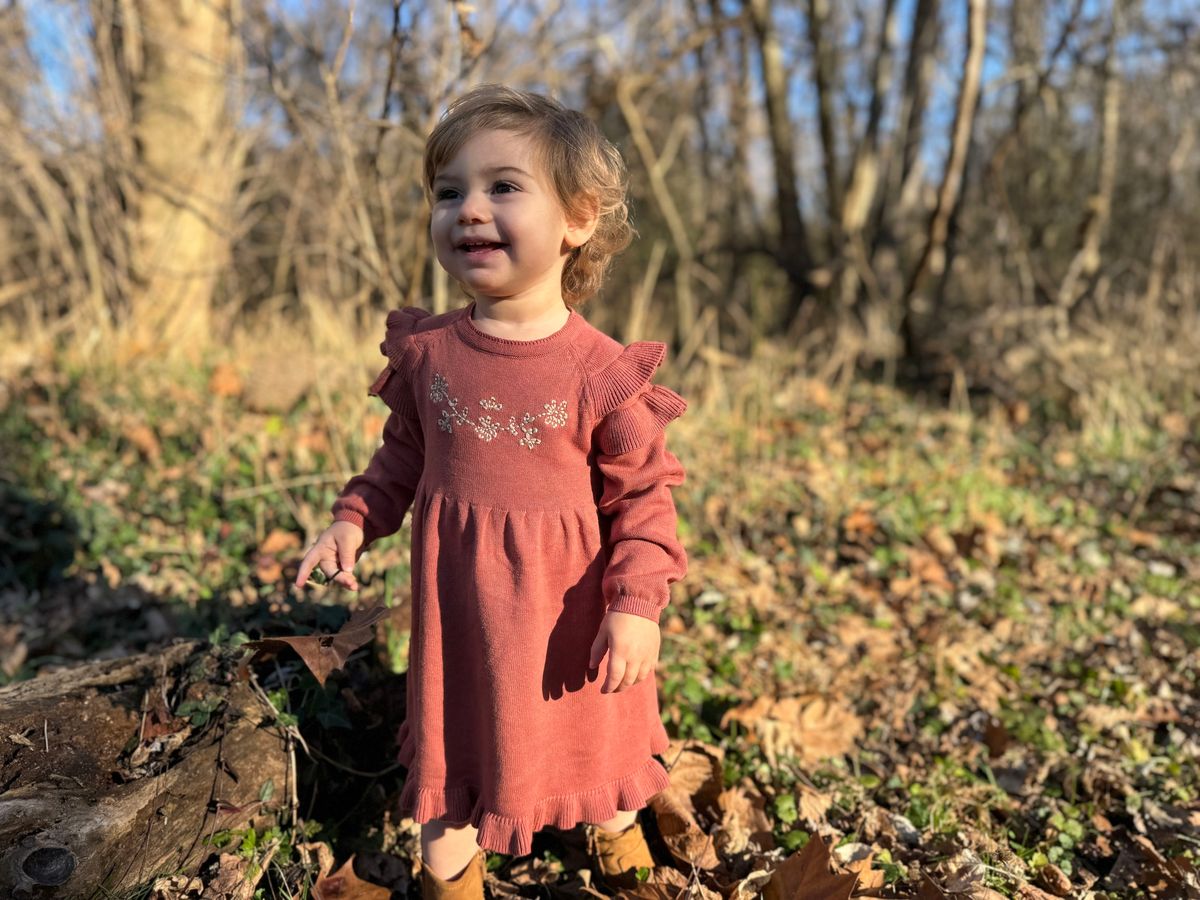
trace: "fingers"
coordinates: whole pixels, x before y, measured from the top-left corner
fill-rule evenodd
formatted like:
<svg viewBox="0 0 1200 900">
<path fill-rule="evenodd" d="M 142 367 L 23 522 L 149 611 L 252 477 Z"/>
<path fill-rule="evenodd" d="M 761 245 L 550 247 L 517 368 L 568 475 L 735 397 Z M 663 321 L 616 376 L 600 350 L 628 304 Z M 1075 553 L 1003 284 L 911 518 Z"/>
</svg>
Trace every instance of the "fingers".
<svg viewBox="0 0 1200 900">
<path fill-rule="evenodd" d="M 355 554 L 348 544 L 344 543 L 338 547 L 338 567 L 340 571 L 333 580 L 353 591 L 357 591 L 358 587 L 357 582 L 353 574 L 353 570 L 355 562 Z"/>
<path fill-rule="evenodd" d="M 605 655 L 608 645 L 608 634 L 602 629 L 597 635 L 593 642 L 590 652 L 588 670 L 595 670 L 599 667 Z"/>
<path fill-rule="evenodd" d="M 652 661 L 644 661 L 635 664 L 621 656 L 613 654 L 610 658 L 606 680 L 604 685 L 601 689 L 601 693 L 618 693 L 635 686 L 645 680 L 656 668 L 656 663 Z"/>
<path fill-rule="evenodd" d="M 317 543 L 308 551 L 302 560 L 294 583 L 297 588 L 302 588 L 307 584 L 312 573 L 318 569 L 325 577 L 325 584 L 336 583 L 352 591 L 358 591 L 358 583 L 352 572 L 355 562 L 355 552 L 346 544 L 339 546 L 336 542 L 319 539 Z"/>
<path fill-rule="evenodd" d="M 601 689 L 601 693 L 610 693 L 619 690 L 627 669 L 627 664 L 625 658 L 614 654 L 610 654 L 606 679 L 604 684 Z"/>
<path fill-rule="evenodd" d="M 319 558 L 318 548 L 314 546 L 305 555 L 302 560 L 294 583 L 296 588 L 302 588 L 308 580 L 313 568 L 317 565 Z"/>
</svg>

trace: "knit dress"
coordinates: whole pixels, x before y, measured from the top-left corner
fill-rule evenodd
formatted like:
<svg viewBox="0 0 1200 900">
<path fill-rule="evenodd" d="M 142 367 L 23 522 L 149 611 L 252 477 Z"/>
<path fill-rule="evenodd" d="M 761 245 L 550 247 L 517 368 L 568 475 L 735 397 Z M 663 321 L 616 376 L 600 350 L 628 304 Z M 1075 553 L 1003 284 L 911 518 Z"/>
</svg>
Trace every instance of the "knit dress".
<svg viewBox="0 0 1200 900">
<path fill-rule="evenodd" d="M 665 426 L 687 409 L 682 396 L 649 380 L 666 355 L 665 343 L 638 340 L 625 346 L 592 326 L 574 308 L 559 331 L 537 340 L 511 340 L 488 334 L 475 326 L 473 304 L 439 315 L 411 306 L 388 313 L 382 351 L 388 363 L 368 391 L 389 407 L 381 443 L 364 472 L 348 481 L 332 507 L 333 518 L 362 526 L 364 546 L 397 531 L 411 507 L 412 614 L 405 719 L 398 731 L 398 761 L 408 769 L 398 811 L 420 823 L 438 819 L 477 827 L 480 847 L 507 854 L 528 855 L 534 832 L 549 824 L 566 830 L 581 822 L 603 823 L 621 810 L 639 810 L 670 781 L 656 755 L 668 748 L 653 675 L 620 693 L 600 693 L 608 658 L 589 673 L 589 652 L 607 609 L 658 620 L 687 567 L 670 488 L 684 483 L 684 469 L 665 445 Z"/>
</svg>

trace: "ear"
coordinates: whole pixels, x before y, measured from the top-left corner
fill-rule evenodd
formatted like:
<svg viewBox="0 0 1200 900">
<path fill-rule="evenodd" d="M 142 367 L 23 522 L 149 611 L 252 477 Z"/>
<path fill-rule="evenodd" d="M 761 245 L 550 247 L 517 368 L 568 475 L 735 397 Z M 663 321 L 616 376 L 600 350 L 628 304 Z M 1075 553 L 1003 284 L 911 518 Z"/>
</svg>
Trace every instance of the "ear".
<svg viewBox="0 0 1200 900">
<path fill-rule="evenodd" d="M 598 213 L 594 205 L 590 205 L 587 212 L 583 218 L 567 218 L 567 229 L 564 236 L 564 242 L 571 250 L 580 247 L 590 239 L 598 226 Z"/>
</svg>

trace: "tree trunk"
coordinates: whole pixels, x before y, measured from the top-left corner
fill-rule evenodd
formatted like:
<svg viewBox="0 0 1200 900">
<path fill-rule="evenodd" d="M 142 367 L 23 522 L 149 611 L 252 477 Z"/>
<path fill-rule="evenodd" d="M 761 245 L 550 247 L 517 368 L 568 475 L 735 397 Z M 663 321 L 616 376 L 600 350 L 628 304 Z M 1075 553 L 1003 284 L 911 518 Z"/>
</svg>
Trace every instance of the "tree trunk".
<svg viewBox="0 0 1200 900">
<path fill-rule="evenodd" d="M 1099 159 L 1094 190 L 1088 202 L 1087 211 L 1080 229 L 1081 234 L 1080 245 L 1065 274 L 1058 293 L 1056 311 L 1056 336 L 1061 340 L 1066 340 L 1070 315 L 1101 266 L 1100 247 L 1110 218 L 1115 183 L 1120 117 L 1121 78 L 1116 69 L 1116 48 L 1121 35 L 1124 11 L 1122 0 L 1113 0 L 1111 24 L 1107 35 L 1106 52 L 1101 74 L 1101 127 Z"/>
<path fill-rule="evenodd" d="M 853 313 L 858 326 L 870 320 L 866 312 L 860 284 L 866 285 L 869 292 L 878 294 L 870 258 L 866 248 L 868 242 L 863 233 L 871 210 L 874 206 L 880 183 L 880 129 L 886 99 L 891 89 L 891 64 L 896 27 L 895 0 L 885 0 L 882 12 L 878 40 L 871 66 L 872 93 L 865 128 L 855 148 L 849 183 L 840 212 L 843 245 L 842 250 L 845 260 L 840 276 L 839 301 L 843 316 Z"/>
<path fill-rule="evenodd" d="M 230 205 L 238 180 L 242 152 L 227 109 L 226 85 L 233 49 L 231 0 L 131 0 L 114 5 L 111 0 L 95 0 L 96 32 L 109 28 L 114 38 L 97 42 L 98 50 L 108 50 L 117 57 L 115 65 L 101 65 L 102 73 L 117 80 L 102 111 L 109 133 L 126 128 L 133 177 L 127 183 L 131 285 L 126 312 L 129 355 L 178 356 L 196 359 L 209 342 L 214 286 L 230 257 Z"/>
<path fill-rule="evenodd" d="M 145 884 L 156 875 L 195 868 L 214 850 L 204 839 L 222 829 L 239 829 L 255 823 L 273 796 L 275 805 L 289 796 L 290 754 L 280 731 L 266 726 L 274 713 L 236 673 L 239 652 L 212 650 L 192 642 L 176 644 L 161 652 L 73 667 L 0 689 L 0 897 L 49 896 L 44 889 L 53 885 L 55 898 L 107 896 Z"/>
<path fill-rule="evenodd" d="M 792 297 L 788 318 L 791 328 L 799 321 L 802 303 L 811 293 L 810 273 L 812 258 L 801 214 L 796 179 L 793 127 L 787 108 L 788 82 L 782 59 L 782 54 L 767 0 L 744 0 L 745 7 L 750 16 L 761 59 L 767 116 L 776 180 L 776 203 L 780 229 L 778 259 L 788 276 Z"/>
<path fill-rule="evenodd" d="M 906 358 L 921 362 L 913 324 L 913 304 L 917 293 L 928 275 L 942 277 L 946 260 L 945 251 L 951 220 L 960 198 L 967 153 L 972 133 L 979 94 L 982 65 L 986 42 L 987 14 L 987 0 L 967 0 L 968 41 L 952 133 L 950 151 L 937 195 L 936 205 L 930 220 L 924 249 L 912 273 L 904 294 L 901 326 Z"/>
<path fill-rule="evenodd" d="M 819 131 L 821 139 L 822 155 L 828 225 L 828 255 L 833 264 L 840 265 L 839 256 L 842 249 L 841 237 L 842 187 L 838 161 L 839 153 L 835 121 L 834 102 L 839 80 L 839 64 L 835 43 L 836 37 L 830 34 L 830 8 L 828 0 L 808 0 L 808 34 L 814 62 L 813 74 L 816 90 Z"/>
</svg>

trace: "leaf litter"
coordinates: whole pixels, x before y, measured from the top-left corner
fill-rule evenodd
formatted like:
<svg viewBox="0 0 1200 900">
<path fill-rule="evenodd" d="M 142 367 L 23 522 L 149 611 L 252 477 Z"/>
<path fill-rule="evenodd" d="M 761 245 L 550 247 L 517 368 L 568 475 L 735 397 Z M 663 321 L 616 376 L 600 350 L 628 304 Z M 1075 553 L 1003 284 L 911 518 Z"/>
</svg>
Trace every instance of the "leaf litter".
<svg viewBox="0 0 1200 900">
<path fill-rule="evenodd" d="M 1195 422 L 1171 430 L 1164 450 L 1140 460 L 1107 457 L 1062 430 L 1038 433 L 920 407 L 881 388 L 855 386 L 844 404 L 804 382 L 790 394 L 814 401 L 802 414 L 756 422 L 680 423 L 679 445 L 694 476 L 677 499 L 694 567 L 665 618 L 661 697 L 672 745 L 671 787 L 642 814 L 661 862 L 641 896 L 759 896 L 776 887 L 794 896 L 850 895 L 944 897 L 1197 897 L 1195 864 L 1200 838 L 1197 653 L 1200 642 L 1200 453 Z M 197 410 L 197 421 L 158 428 L 150 405 L 125 399 L 112 406 L 121 416 L 61 424 L 43 407 L 31 427 L 64 437 L 65 452 L 45 462 L 51 484 L 85 484 L 93 507 L 138 524 L 137 539 L 77 569 L 67 589 L 48 584 L 37 598 L 19 586 L 6 591 L 0 658 L 6 678 L 30 677 L 52 652 L 82 659 L 101 640 L 131 651 L 161 639 L 189 620 L 165 595 L 196 599 L 215 588 L 231 610 L 293 609 L 283 588 L 300 544 L 290 513 L 320 512 L 324 488 L 287 490 L 288 504 L 263 504 L 253 483 L 243 493 L 258 509 L 257 537 L 246 533 L 235 516 L 220 523 L 221 549 L 172 522 L 166 510 L 212 479 L 196 463 L 207 454 L 178 448 L 190 432 L 213 453 L 230 440 L 211 432 L 200 397 L 178 407 Z M 319 420 L 306 412 L 285 424 L 290 457 L 257 438 L 242 445 L 266 454 L 230 461 L 275 482 L 319 468 L 331 444 Z M 543 840 L 564 856 L 510 861 L 488 875 L 497 896 L 518 896 L 505 884 L 561 885 L 562 896 L 597 896 L 565 833 Z M 263 639 L 298 652 L 322 686 L 333 671 L 354 672 L 350 654 L 371 639 L 357 644 L 326 633 Z M 108 453 L 107 422 L 122 431 L 128 465 L 155 458 L 161 466 L 126 484 L 86 470 Z M 393 854 L 414 856 L 414 823 L 385 818 L 378 826 Z M 88 613 L 107 602 L 132 623 L 96 640 Z M 402 548 L 390 545 L 364 561 L 366 577 L 406 564 Z M 149 711 L 150 740 L 178 733 L 175 722 Z M 234 426 L 253 439 L 272 418 L 245 413 Z M 254 575 L 249 584 L 224 561 L 238 546 Z M 106 403 L 95 383 L 58 388 L 88 392 L 74 407 Z M 751 440 L 710 441 L 704 437 L 742 429 Z M 14 735 L 9 746 L 36 745 L 36 735 Z M 347 696 L 373 705 L 357 683 Z"/>
</svg>

